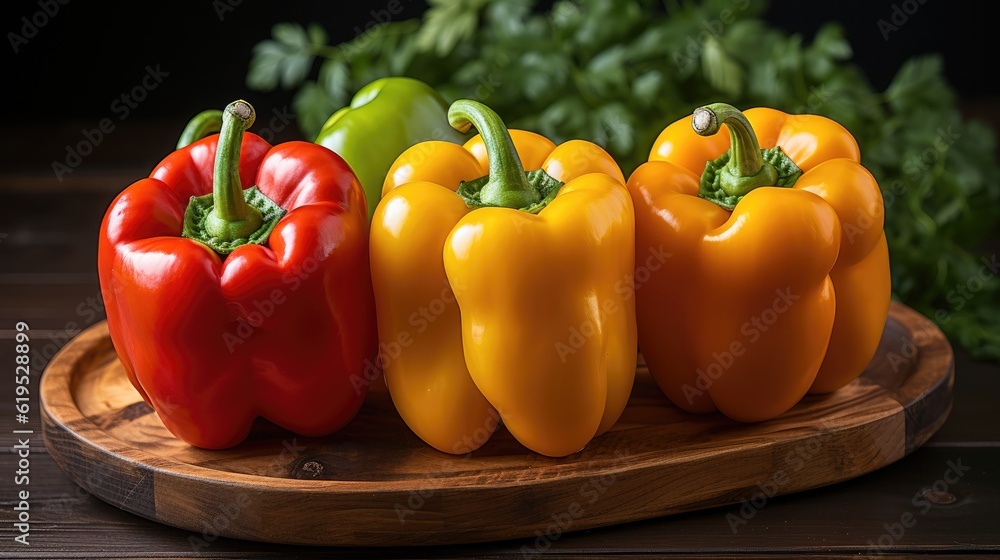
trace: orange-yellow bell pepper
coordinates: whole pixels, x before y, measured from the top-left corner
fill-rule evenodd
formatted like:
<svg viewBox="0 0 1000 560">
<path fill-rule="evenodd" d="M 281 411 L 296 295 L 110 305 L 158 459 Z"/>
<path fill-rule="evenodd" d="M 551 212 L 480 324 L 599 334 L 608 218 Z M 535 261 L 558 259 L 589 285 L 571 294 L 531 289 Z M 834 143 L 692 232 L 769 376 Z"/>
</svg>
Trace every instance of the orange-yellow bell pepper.
<svg viewBox="0 0 1000 560">
<path fill-rule="evenodd" d="M 500 420 L 525 447 L 545 455 L 562 457 L 582 449 L 594 436 L 607 431 L 623 411 L 634 380 L 637 344 L 631 279 L 634 266 L 634 214 L 619 166 L 601 147 L 577 139 L 558 146 L 536 133 L 506 129 L 497 114 L 478 102 L 459 100 L 450 109 L 451 124 L 464 132 L 474 123 L 480 134 L 463 146 L 437 140 L 418 144 L 401 154 L 389 172 L 371 228 L 371 261 L 384 375 L 394 404 L 407 425 L 428 444 L 447 453 L 469 453 L 487 442 Z"/>
<path fill-rule="evenodd" d="M 637 273 L 637 315 L 640 347 L 650 371 L 663 391 L 677 406 L 692 412 L 719 411 L 739 421 L 761 421 L 783 414 L 807 393 L 831 392 L 853 381 L 869 363 L 879 342 L 888 311 L 891 290 L 882 195 L 874 177 L 860 164 L 860 151 L 854 137 L 838 123 L 817 115 L 792 115 L 766 108 L 749 109 L 745 114 L 726 104 L 714 104 L 668 126 L 657 139 L 648 161 L 636 170 L 627 183 L 635 204 L 637 256 L 659 247 L 672 255 L 664 266 L 654 273 Z"/>
</svg>

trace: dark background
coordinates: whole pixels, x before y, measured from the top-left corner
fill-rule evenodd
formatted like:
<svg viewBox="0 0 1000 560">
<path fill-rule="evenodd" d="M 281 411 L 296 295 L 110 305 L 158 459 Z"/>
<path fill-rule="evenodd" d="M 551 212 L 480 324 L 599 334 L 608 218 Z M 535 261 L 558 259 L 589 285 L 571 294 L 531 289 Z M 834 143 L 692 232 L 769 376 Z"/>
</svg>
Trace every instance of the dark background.
<svg viewBox="0 0 1000 560">
<path fill-rule="evenodd" d="M 216 0 L 238 4 L 220 20 L 212 1 L 134 2 L 71 0 L 14 55 L 7 33 L 21 33 L 22 20 L 40 10 L 39 0 L 18 1 L 0 6 L 4 43 L 1 48 L 7 79 L 4 94 L 8 106 L 3 118 L 10 126 L 47 121 L 81 120 L 84 126 L 111 115 L 110 102 L 139 83 L 147 65 L 158 65 L 171 76 L 142 102 L 128 120 L 158 119 L 182 122 L 201 109 L 221 106 L 242 95 L 261 107 L 289 105 L 293 92 L 279 90 L 265 95 L 246 88 L 245 77 L 253 44 L 269 37 L 272 24 L 285 21 L 322 23 L 333 42 L 355 37 L 355 27 L 373 19 L 369 11 L 385 9 L 388 0 L 252 2 L 248 0 Z M 807 42 L 824 21 L 840 21 L 855 52 L 855 58 L 877 88 L 882 89 L 907 57 L 935 51 L 944 54 L 946 75 L 963 99 L 973 99 L 995 93 L 996 69 L 986 58 L 996 55 L 996 17 L 983 12 L 986 2 L 950 2 L 938 0 L 886 0 L 819 2 L 774 0 L 766 10 L 766 18 L 780 28 L 801 33 Z M 891 19 L 894 4 L 901 9 L 916 10 L 897 31 L 884 38 L 877 21 Z M 404 9 L 396 19 L 418 17 L 428 7 L 423 0 L 399 0 Z M 552 2 L 539 2 L 545 8 Z"/>
</svg>

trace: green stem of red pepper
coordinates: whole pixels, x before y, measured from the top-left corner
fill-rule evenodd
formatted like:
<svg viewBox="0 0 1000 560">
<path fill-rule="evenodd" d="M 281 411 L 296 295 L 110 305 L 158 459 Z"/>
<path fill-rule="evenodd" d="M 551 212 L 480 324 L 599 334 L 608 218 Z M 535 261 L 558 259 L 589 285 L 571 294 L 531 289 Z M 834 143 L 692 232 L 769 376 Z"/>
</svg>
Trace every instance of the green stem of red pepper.
<svg viewBox="0 0 1000 560">
<path fill-rule="evenodd" d="M 261 226 L 263 219 L 260 211 L 246 203 L 239 174 L 240 152 L 244 132 L 254 123 L 255 115 L 253 107 L 245 101 L 239 100 L 228 105 L 223 113 L 223 121 L 217 148 L 213 179 L 213 196 L 214 206 L 205 221 L 206 231 L 212 236 L 225 241 L 229 241 L 247 237 Z"/>
<path fill-rule="evenodd" d="M 269 235 L 285 211 L 259 191 L 256 186 L 243 190 L 240 175 L 240 154 L 244 132 L 251 126 L 255 119 L 254 109 L 247 101 L 239 100 L 228 105 L 222 113 L 222 124 L 217 145 L 213 177 L 213 192 L 208 195 L 192 197 L 185 212 L 182 236 L 197 240 L 223 255 L 227 254 L 247 243 L 266 244 Z"/>
<path fill-rule="evenodd" d="M 541 170 L 526 173 L 506 126 L 498 115 L 486 105 L 475 101 L 462 99 L 451 104 L 448 115 L 451 126 L 464 134 L 473 126 L 478 130 L 486 147 L 489 163 L 489 176 L 471 181 L 463 182 L 460 186 L 458 192 L 470 207 L 502 207 L 521 210 L 531 213 L 537 213 L 554 198 L 563 183 L 551 177 Z"/>
</svg>

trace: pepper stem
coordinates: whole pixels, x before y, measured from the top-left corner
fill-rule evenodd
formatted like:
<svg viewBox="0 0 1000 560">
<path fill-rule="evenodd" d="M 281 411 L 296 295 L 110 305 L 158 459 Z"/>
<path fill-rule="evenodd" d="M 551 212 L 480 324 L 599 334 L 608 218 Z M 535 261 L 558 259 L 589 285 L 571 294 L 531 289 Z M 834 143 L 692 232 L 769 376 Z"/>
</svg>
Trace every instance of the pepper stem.
<svg viewBox="0 0 1000 560">
<path fill-rule="evenodd" d="M 221 129 L 223 118 L 223 113 L 217 109 L 210 109 L 201 112 L 191 119 L 182 132 L 177 143 L 177 149 L 181 149 L 211 134 L 218 133 Z"/>
<path fill-rule="evenodd" d="M 245 100 L 238 100 L 229 104 L 223 112 L 221 130 L 217 148 L 213 179 L 213 208 L 206 217 L 204 225 L 207 233 L 222 241 L 231 241 L 247 237 L 259 229 L 263 222 L 262 214 L 258 209 L 246 203 L 239 173 L 240 155 L 243 133 L 254 123 L 255 115 L 253 107 Z"/>
<path fill-rule="evenodd" d="M 503 207 L 517 209 L 528 208 L 542 200 L 542 194 L 529 180 L 506 126 L 497 114 L 484 104 L 470 100 L 462 99 L 454 102 L 449 109 L 448 115 L 451 126 L 464 134 L 474 125 L 482 137 L 487 151 L 489 164 L 489 175 L 486 183 L 479 192 L 480 201 L 483 206 Z"/>
<path fill-rule="evenodd" d="M 718 133 L 721 125 L 726 124 L 730 134 L 731 144 L 728 163 L 719 172 L 718 185 L 728 196 L 739 197 L 758 187 L 775 185 L 778 179 L 778 173 L 774 165 L 764 159 L 758 140 L 751 125 L 743 113 L 731 105 L 723 103 L 715 103 L 695 109 L 692 118 L 692 127 L 700 136 L 710 136 Z"/>
</svg>

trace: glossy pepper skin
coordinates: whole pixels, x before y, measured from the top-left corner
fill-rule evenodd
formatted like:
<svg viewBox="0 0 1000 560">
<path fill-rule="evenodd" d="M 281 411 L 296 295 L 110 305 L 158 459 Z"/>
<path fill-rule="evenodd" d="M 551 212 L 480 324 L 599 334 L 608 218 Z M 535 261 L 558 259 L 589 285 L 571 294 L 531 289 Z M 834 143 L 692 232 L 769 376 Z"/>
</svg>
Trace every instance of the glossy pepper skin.
<svg viewBox="0 0 1000 560">
<path fill-rule="evenodd" d="M 882 195 L 874 177 L 861 165 L 859 147 L 849 132 L 837 123 L 821 116 L 791 115 L 764 107 L 744 112 L 761 148 L 779 147 L 803 173 L 787 188 L 768 186 L 774 182 L 760 181 L 738 200 L 732 212 L 699 196 L 699 182 L 706 165 L 731 149 L 730 134 L 702 137 L 693 129 L 691 117 L 675 122 L 662 132 L 651 152 L 650 161 L 636 170 L 627 183 L 636 208 L 636 250 L 639 257 L 660 246 L 671 254 L 665 265 L 636 290 L 640 347 L 652 374 L 663 391 L 679 408 L 698 413 L 717 410 L 738 421 L 761 421 L 778 416 L 796 404 L 807 392 L 826 394 L 848 384 L 862 372 L 875 353 L 887 316 L 891 291 Z M 710 116 L 697 110 L 693 126 L 707 128 Z M 735 152 L 747 153 L 756 146 L 738 140 Z"/>
<path fill-rule="evenodd" d="M 472 117 L 481 134 L 462 146 L 441 142 L 424 142 L 403 153 L 390 172 L 371 229 L 371 257 L 384 375 L 395 406 L 410 428 L 427 443 L 446 453 L 469 453 L 486 443 L 501 419 L 516 439 L 530 449 L 548 456 L 564 456 L 580 450 L 594 437 L 608 430 L 624 410 L 634 377 L 637 347 L 632 290 L 634 217 L 621 172 L 611 157 L 596 145 L 575 139 L 559 146 L 532 132 L 505 129 L 497 116 L 482 105 L 462 100 L 451 107 L 453 125 L 464 128 Z M 514 206 L 472 208 L 458 193 L 461 184 L 489 175 L 491 185 L 518 181 L 524 170 L 542 170 L 563 184 L 537 214 L 519 209 L 538 202 L 539 195 L 515 202 L 523 194 L 483 187 L 482 201 L 494 196 Z"/>
<path fill-rule="evenodd" d="M 214 449 L 234 446 L 245 439 L 255 418 L 262 417 L 303 436 L 319 436 L 335 432 L 353 418 L 364 398 L 363 378 L 366 361 L 375 358 L 377 341 L 368 257 L 367 211 L 362 188 L 344 161 L 328 149 L 301 141 L 272 146 L 251 132 L 237 136 L 223 127 L 223 134 L 205 138 L 167 156 L 150 175 L 126 188 L 111 204 L 100 227 L 99 272 L 112 340 L 130 381 L 173 434 L 194 446 Z M 261 244 L 243 243 L 224 255 L 186 234 L 185 217 L 191 197 L 233 194 L 253 185 L 285 211 Z M 234 182 L 226 183 L 226 162 Z"/>
<path fill-rule="evenodd" d="M 389 77 L 376 80 L 359 90 L 349 106 L 336 111 L 323 126 L 315 142 L 334 151 L 346 160 L 364 187 L 370 214 L 374 212 L 380 198 L 386 175 L 393 162 L 404 150 L 422 141 L 436 140 L 460 143 L 464 142 L 464 136 L 449 125 L 447 115 L 448 105 L 436 91 L 421 81 L 404 77 Z"/>
</svg>

